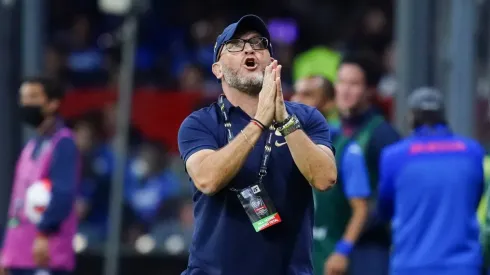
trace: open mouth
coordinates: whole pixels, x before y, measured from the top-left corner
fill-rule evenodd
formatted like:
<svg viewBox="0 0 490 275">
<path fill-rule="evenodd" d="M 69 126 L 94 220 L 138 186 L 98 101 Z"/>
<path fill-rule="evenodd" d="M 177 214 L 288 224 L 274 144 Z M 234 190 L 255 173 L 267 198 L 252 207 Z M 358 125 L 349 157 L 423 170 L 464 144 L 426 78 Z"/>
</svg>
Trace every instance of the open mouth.
<svg viewBox="0 0 490 275">
<path fill-rule="evenodd" d="M 248 58 L 246 59 L 244 64 L 247 69 L 252 70 L 253 70 L 257 68 L 257 64 L 254 58 Z"/>
</svg>

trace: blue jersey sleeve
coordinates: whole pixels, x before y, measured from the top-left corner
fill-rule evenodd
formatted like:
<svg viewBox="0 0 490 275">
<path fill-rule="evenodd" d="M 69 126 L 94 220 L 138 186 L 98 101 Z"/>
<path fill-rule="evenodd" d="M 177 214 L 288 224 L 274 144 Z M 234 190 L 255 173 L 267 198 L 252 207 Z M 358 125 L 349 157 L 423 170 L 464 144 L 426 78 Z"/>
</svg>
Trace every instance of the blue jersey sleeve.
<svg viewBox="0 0 490 275">
<path fill-rule="evenodd" d="M 192 114 L 184 120 L 179 130 L 178 137 L 178 145 L 180 153 L 182 159 L 186 162 L 189 157 L 193 154 L 201 150 L 205 149 L 218 150 L 219 148 L 216 137 L 214 136 L 213 131 L 206 126 L 203 122 L 203 118 L 199 116 L 199 112 Z M 204 115 L 206 113 L 201 113 Z"/>
<path fill-rule="evenodd" d="M 485 151 L 475 140 L 474 144 L 475 150 L 475 160 L 476 178 L 480 178 L 481 180 L 480 184 L 477 189 L 478 195 L 480 198 L 484 195 L 485 189 L 485 173 L 484 169 L 485 155 Z M 478 203 L 479 205 L 479 200 Z"/>
<path fill-rule="evenodd" d="M 78 167 L 79 157 L 78 150 L 72 138 L 64 138 L 59 141 L 54 149 L 49 172 L 49 177 L 52 183 L 52 191 L 51 200 L 38 226 L 39 231 L 43 233 L 48 234 L 55 232 L 59 229 L 60 224 L 67 218 L 72 211 L 77 192 L 76 189 L 78 178 Z"/>
<path fill-rule="evenodd" d="M 363 153 L 361 147 L 356 143 L 351 143 L 347 148 L 342 159 L 342 166 L 340 167 L 342 175 L 344 192 L 347 198 L 351 199 L 354 198 L 366 198 L 371 195 L 371 191 L 369 183 L 369 178 Z"/>
<path fill-rule="evenodd" d="M 380 180 L 378 188 L 379 189 L 378 200 L 378 211 L 379 216 L 385 220 L 390 220 L 393 215 L 393 211 L 394 207 L 393 204 L 395 192 L 394 187 L 393 170 L 393 160 L 390 151 L 389 147 L 382 151 L 380 159 Z"/>
<path fill-rule="evenodd" d="M 303 128 L 306 133 L 309 137 L 315 144 L 327 146 L 335 153 L 335 150 L 333 146 L 331 141 L 330 130 L 327 122 L 325 118 L 317 109 L 313 109 L 311 113 L 309 118 Z"/>
</svg>

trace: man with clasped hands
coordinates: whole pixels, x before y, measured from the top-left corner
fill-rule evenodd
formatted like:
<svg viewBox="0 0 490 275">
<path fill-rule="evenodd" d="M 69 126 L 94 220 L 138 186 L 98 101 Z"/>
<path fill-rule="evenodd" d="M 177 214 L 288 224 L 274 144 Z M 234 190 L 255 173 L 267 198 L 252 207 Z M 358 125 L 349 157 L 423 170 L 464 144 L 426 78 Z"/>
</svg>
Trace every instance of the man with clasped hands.
<svg viewBox="0 0 490 275">
<path fill-rule="evenodd" d="M 281 65 L 273 59 L 269 33 L 263 21 L 255 15 L 247 15 L 227 27 L 217 39 L 214 50 L 213 72 L 222 85 L 223 93 L 214 104 L 193 113 L 185 119 L 180 128 L 178 137 L 179 149 L 194 188 L 193 200 L 194 204 L 195 230 L 187 269 L 182 274 L 191 275 L 312 275 L 311 251 L 312 247 L 313 200 L 311 187 L 320 190 L 326 190 L 336 182 L 337 173 L 328 125 L 320 112 L 309 106 L 284 101 L 281 86 Z"/>
</svg>

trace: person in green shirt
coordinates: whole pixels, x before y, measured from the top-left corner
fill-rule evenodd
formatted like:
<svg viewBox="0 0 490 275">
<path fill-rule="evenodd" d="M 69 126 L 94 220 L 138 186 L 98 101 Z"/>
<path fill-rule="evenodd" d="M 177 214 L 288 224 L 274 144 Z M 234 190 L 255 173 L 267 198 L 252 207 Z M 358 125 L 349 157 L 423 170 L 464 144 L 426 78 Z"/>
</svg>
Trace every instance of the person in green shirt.
<svg viewBox="0 0 490 275">
<path fill-rule="evenodd" d="M 290 101 L 302 103 L 309 106 L 317 108 L 325 117 L 332 131 L 334 132 L 340 128 L 340 119 L 338 111 L 335 104 L 334 97 L 335 92 L 332 82 L 323 76 L 310 76 L 299 79 L 295 84 L 294 89 L 294 94 Z"/>
</svg>

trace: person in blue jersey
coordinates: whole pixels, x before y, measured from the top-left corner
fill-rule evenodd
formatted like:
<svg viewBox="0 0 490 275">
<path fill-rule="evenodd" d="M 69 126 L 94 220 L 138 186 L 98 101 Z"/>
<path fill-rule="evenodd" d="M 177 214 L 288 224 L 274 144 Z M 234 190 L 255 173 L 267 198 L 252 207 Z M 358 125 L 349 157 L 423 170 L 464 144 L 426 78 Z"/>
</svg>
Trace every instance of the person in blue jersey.
<svg viewBox="0 0 490 275">
<path fill-rule="evenodd" d="M 312 247 L 313 203 L 312 189 L 326 190 L 336 183 L 337 173 L 328 125 L 321 113 L 313 107 L 284 101 L 281 86 L 281 65 L 273 59 L 269 32 L 262 20 L 254 15 L 247 15 L 227 27 L 217 39 L 214 50 L 213 73 L 221 83 L 224 94 L 219 97 L 217 103 L 192 113 L 182 123 L 178 136 L 179 150 L 193 185 L 195 227 L 187 269 L 182 273 L 188 275 L 246 275 L 257 274 L 280 275 L 312 275 L 311 251 Z"/>
<path fill-rule="evenodd" d="M 125 188 L 124 193 L 125 197 L 125 201 L 128 205 L 133 218 L 132 225 L 136 228 L 141 227 L 142 231 L 137 233 L 143 234 L 147 232 L 151 226 L 155 224 L 160 213 L 163 205 L 173 198 L 177 197 L 180 191 L 180 183 L 177 177 L 168 166 L 168 154 L 164 145 L 156 141 L 146 141 L 139 146 L 136 153 L 131 157 L 128 174 L 125 181 Z"/>
<path fill-rule="evenodd" d="M 113 168 L 114 158 L 111 148 L 102 138 L 101 133 L 103 132 L 101 123 L 102 119 L 100 112 L 91 112 L 86 114 L 74 124 L 74 128 L 75 140 L 82 156 L 82 177 L 77 200 L 77 211 L 80 221 L 79 228 L 79 232 L 85 236 L 90 243 L 102 242 L 105 238 L 107 230 L 108 205 L 110 189 L 110 182 Z"/>
<path fill-rule="evenodd" d="M 381 217 L 392 221 L 393 245 L 390 270 L 392 275 L 461 275 L 480 275 L 482 266 L 482 251 L 479 241 L 479 227 L 476 213 L 484 187 L 483 161 L 484 149 L 474 140 L 454 134 L 449 127 L 444 117 L 444 101 L 440 92 L 432 88 L 423 87 L 413 92 L 409 99 L 413 130 L 413 134 L 407 138 L 384 149 L 380 162 L 380 178 L 378 208 Z"/>
</svg>

